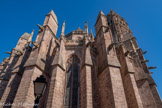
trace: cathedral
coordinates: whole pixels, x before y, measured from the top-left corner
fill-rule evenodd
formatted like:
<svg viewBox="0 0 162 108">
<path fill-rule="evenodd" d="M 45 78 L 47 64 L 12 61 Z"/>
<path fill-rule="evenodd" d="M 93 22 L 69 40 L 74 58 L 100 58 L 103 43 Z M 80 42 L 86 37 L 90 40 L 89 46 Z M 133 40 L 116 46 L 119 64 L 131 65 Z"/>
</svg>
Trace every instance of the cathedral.
<svg viewBox="0 0 162 108">
<path fill-rule="evenodd" d="M 57 16 L 52 9 L 46 16 L 43 25 L 36 25 L 40 28 L 35 41 L 32 40 L 34 30 L 30 33 L 24 33 L 20 38 L 15 48 L 12 49 L 11 52 L 7 52 L 10 56 L 4 59 L 0 65 L 0 108 L 74 108 L 162 108 L 162 102 L 157 90 L 156 85 L 151 75 L 150 69 L 157 68 L 153 66 L 148 68 L 147 64 L 148 60 L 145 60 L 144 55 L 146 52 L 139 47 L 134 36 L 129 28 L 127 23 L 124 18 L 123 18 L 112 10 L 106 15 L 101 10 L 96 18 L 95 29 L 95 36 L 88 29 L 88 24 L 86 21 L 84 29 L 79 28 L 67 34 L 64 33 L 65 29 L 65 20 L 63 23 L 61 32 L 58 39 L 56 36 L 58 25 Z"/>
</svg>

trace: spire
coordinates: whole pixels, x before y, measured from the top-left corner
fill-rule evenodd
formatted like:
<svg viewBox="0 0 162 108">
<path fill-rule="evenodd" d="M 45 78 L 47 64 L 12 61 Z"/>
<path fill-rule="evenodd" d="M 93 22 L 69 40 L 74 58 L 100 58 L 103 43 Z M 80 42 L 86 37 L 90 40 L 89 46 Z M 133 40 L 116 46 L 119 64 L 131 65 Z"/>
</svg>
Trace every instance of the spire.
<svg viewBox="0 0 162 108">
<path fill-rule="evenodd" d="M 85 23 L 85 31 L 88 35 L 88 29 L 87 20 Z"/>
<path fill-rule="evenodd" d="M 34 28 L 32 32 L 33 33 L 31 33 L 29 38 L 28 41 L 29 42 L 33 41 L 32 40 L 32 39 L 34 32 Z"/>
<path fill-rule="evenodd" d="M 61 35 L 62 36 L 64 36 L 65 26 L 65 21 L 64 21 L 62 26 Z"/>
</svg>

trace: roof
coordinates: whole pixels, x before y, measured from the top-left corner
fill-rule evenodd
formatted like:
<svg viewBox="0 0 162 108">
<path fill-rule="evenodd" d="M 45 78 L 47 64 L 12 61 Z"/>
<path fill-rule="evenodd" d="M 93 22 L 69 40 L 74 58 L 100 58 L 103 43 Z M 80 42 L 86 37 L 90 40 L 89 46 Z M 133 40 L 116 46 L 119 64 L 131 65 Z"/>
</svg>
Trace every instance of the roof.
<svg viewBox="0 0 162 108">
<path fill-rule="evenodd" d="M 64 36 L 67 37 L 68 37 L 72 35 L 73 34 L 86 34 L 85 31 L 83 31 L 79 26 L 78 29 L 69 33 Z"/>
</svg>

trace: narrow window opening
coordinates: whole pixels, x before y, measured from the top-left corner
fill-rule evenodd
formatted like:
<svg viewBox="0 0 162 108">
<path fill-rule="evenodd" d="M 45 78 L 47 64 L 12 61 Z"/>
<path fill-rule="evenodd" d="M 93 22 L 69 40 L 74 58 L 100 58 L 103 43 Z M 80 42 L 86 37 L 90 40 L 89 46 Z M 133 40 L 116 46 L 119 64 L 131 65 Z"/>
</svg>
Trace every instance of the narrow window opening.
<svg viewBox="0 0 162 108">
<path fill-rule="evenodd" d="M 79 108 L 79 96 L 80 98 L 79 93 L 80 95 L 79 90 L 80 92 L 79 83 L 79 67 L 80 61 L 77 56 L 72 56 L 68 61 L 66 76 L 66 80 L 65 95 L 65 102 L 64 106 L 66 106 L 63 108 Z"/>
</svg>

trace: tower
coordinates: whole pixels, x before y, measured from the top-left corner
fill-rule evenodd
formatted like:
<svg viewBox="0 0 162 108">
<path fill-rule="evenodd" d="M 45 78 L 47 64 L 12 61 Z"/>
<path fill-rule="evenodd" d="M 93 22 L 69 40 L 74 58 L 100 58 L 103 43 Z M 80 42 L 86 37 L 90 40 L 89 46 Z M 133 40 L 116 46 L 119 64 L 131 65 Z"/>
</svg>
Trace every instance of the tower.
<svg viewBox="0 0 162 108">
<path fill-rule="evenodd" d="M 4 59 L 0 66 L 0 103 L 3 103 L 0 108 L 5 108 L 7 103 L 9 108 L 33 108 L 35 100 L 34 91 L 34 85 L 33 83 L 40 75 L 45 77 L 47 83 L 45 91 L 42 94 L 38 104 L 38 108 L 116 108 L 162 108 L 162 103 L 160 97 L 156 88 L 156 84 L 153 79 L 149 70 L 155 67 L 148 67 L 146 63 L 149 61 L 144 59 L 144 53 L 138 45 L 134 36 L 124 18 L 120 16 L 112 10 L 106 16 L 101 10 L 99 13 L 95 25 L 95 39 L 92 31 L 88 33 L 88 24 L 86 21 L 83 31 L 79 26 L 79 28 L 65 35 L 65 20 L 63 23 L 61 33 L 57 39 L 56 35 L 58 26 L 57 16 L 52 9 L 46 16 L 42 26 L 38 24 L 39 30 L 35 41 L 32 40 L 34 32 L 30 33 L 24 33 L 20 38 L 15 48 L 13 48 L 11 52 L 7 52 L 10 56 Z"/>
</svg>

